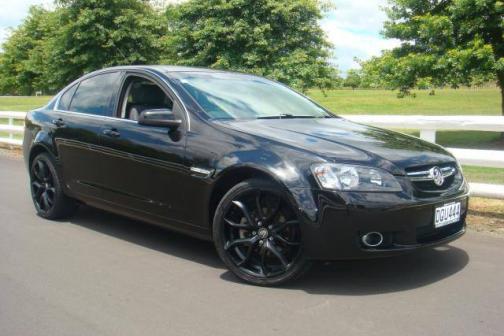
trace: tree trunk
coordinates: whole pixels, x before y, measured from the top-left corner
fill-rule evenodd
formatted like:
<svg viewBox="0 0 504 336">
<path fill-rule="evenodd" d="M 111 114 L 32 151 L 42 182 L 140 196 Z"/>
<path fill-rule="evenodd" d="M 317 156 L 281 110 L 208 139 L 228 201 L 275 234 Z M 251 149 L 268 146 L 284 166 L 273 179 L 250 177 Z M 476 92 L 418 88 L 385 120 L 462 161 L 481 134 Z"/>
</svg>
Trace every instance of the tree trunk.
<svg viewBox="0 0 504 336">
<path fill-rule="evenodd" d="M 504 115 L 504 85 L 500 85 L 501 97 L 501 113 L 503 117 Z"/>
<path fill-rule="evenodd" d="M 501 95 L 501 112 L 504 117 L 504 87 L 502 86 L 500 87 Z"/>
<path fill-rule="evenodd" d="M 497 73 L 498 83 L 500 89 L 501 95 L 501 115 L 504 116 L 504 71 L 501 71 Z M 503 139 L 504 141 L 504 133 L 501 133 L 501 139 Z"/>
</svg>

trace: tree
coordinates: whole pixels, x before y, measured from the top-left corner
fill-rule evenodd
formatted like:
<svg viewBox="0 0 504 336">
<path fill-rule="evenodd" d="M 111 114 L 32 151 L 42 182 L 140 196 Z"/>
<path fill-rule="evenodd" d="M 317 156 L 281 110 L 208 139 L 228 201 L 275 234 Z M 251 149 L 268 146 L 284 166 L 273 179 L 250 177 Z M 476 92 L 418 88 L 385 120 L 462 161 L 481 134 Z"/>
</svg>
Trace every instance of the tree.
<svg viewBox="0 0 504 336">
<path fill-rule="evenodd" d="M 166 63 L 199 66 L 250 72 L 275 79 L 302 90 L 312 87 L 327 88 L 333 86 L 333 79 L 337 77 L 336 69 L 329 64 L 330 45 L 318 23 L 325 5 L 318 0 L 293 0 L 289 1 L 269 0 L 229 0 L 210 0 L 206 1 L 190 0 L 177 5 L 169 6 L 166 14 L 170 28 L 165 42 L 167 55 L 162 60 Z"/>
<path fill-rule="evenodd" d="M 136 0 L 58 0 L 58 5 L 62 8 L 61 23 L 61 28 L 56 35 L 50 42 L 51 54 L 51 65 L 49 70 L 52 74 L 52 84 L 56 87 L 75 79 L 88 72 L 105 67 L 119 65 L 154 63 L 159 59 L 162 48 L 160 41 L 161 36 L 164 35 L 166 25 L 150 5 L 148 1 Z"/>
<path fill-rule="evenodd" d="M 0 56 L 0 92 L 13 94 L 30 95 L 39 90 L 48 91 L 47 80 L 47 74 L 48 60 L 47 49 L 45 43 L 48 38 L 53 35 L 58 28 L 58 12 L 48 11 L 39 6 L 34 6 L 30 8 L 28 16 L 20 26 L 14 30 L 3 46 L 3 52 Z"/>
<path fill-rule="evenodd" d="M 350 69 L 347 74 L 347 76 L 343 84 L 344 87 L 350 87 L 353 89 L 360 87 L 361 83 L 361 76 L 359 71 L 354 69 Z"/>
<path fill-rule="evenodd" d="M 168 7 L 165 14 L 156 10 L 149 0 L 56 0 L 56 10 L 51 11 L 38 7 L 33 7 L 24 23 L 14 31 L 3 47 L 4 53 L 0 53 L 0 91 L 4 93 L 29 94 L 41 89 L 48 93 L 53 92 L 81 75 L 100 68 L 117 65 L 155 63 L 160 62 L 204 66 L 250 72 L 276 79 L 302 90 L 312 87 L 329 88 L 339 83 L 338 70 L 329 63 L 330 47 L 318 22 L 327 5 L 320 0 L 295 0 L 291 1 L 271 0 L 218 0 L 200 1 L 192 0 Z"/>
<path fill-rule="evenodd" d="M 390 6 L 386 9 L 389 19 L 385 24 L 384 33 L 386 37 L 399 39 L 403 42 L 401 46 L 370 61 L 369 68 L 379 69 L 380 75 L 389 87 L 405 92 L 418 85 L 420 81 L 427 82 L 434 86 L 450 85 L 454 87 L 497 79 L 502 95 L 502 112 L 504 116 L 504 2 L 500 0 L 389 0 Z"/>
<path fill-rule="evenodd" d="M 355 58 L 355 61 L 360 64 L 361 68 L 360 72 L 361 78 L 361 82 L 360 87 L 365 88 L 371 88 L 375 89 L 380 88 L 388 88 L 387 82 L 383 80 L 383 75 L 380 61 L 383 59 L 380 57 L 374 57 L 366 61 Z"/>
<path fill-rule="evenodd" d="M 108 66 L 151 63 L 158 63 L 162 49 L 161 37 L 166 33 L 167 26 L 163 14 L 153 9 L 148 1 L 140 0 L 59 0 L 55 10 L 51 11 L 36 6 L 31 8 L 27 18 L 11 35 L 3 45 L 4 52 L 0 56 L 0 92 L 14 94 L 31 94 L 38 89 L 48 93 L 54 92 L 73 80 L 88 72 Z"/>
</svg>

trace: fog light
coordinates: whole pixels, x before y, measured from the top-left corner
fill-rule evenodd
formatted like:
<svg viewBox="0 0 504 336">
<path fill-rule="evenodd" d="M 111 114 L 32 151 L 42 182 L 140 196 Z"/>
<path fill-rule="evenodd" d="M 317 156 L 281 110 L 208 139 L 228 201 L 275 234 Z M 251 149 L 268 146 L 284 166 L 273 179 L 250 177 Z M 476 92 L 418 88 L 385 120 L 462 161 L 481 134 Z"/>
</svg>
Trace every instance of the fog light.
<svg viewBox="0 0 504 336">
<path fill-rule="evenodd" d="M 383 236 L 381 233 L 377 232 L 370 232 L 362 236 L 362 242 L 365 246 L 370 247 L 377 247 L 383 243 Z"/>
</svg>

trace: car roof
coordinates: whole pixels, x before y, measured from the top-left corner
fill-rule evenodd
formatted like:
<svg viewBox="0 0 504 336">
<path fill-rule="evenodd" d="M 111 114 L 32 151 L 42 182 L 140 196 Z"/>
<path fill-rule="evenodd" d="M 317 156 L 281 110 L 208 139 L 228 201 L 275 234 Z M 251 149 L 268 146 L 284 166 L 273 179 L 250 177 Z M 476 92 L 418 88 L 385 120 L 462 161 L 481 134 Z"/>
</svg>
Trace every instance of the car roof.
<svg viewBox="0 0 504 336">
<path fill-rule="evenodd" d="M 175 73 L 191 72 L 208 73 L 223 73 L 254 76 L 249 74 L 234 71 L 230 71 L 214 69 L 199 67 L 179 66 L 171 65 L 126 65 L 122 66 L 117 66 L 100 69 L 91 72 L 83 75 L 69 84 L 67 86 L 60 90 L 59 94 L 63 93 L 70 87 L 81 81 L 94 76 L 102 73 L 116 70 L 117 71 L 129 71 L 127 70 L 149 71 L 157 73 L 160 75 L 168 75 Z"/>
<path fill-rule="evenodd" d="M 187 72 L 202 72 L 209 73 L 211 72 L 216 73 L 220 73 L 227 72 L 231 73 L 231 71 L 219 70 L 200 67 L 177 66 L 173 65 L 131 65 L 127 66 L 121 66 L 111 67 L 99 70 L 99 71 L 105 71 L 113 69 L 122 70 L 148 70 L 160 72 L 164 73 Z"/>
</svg>

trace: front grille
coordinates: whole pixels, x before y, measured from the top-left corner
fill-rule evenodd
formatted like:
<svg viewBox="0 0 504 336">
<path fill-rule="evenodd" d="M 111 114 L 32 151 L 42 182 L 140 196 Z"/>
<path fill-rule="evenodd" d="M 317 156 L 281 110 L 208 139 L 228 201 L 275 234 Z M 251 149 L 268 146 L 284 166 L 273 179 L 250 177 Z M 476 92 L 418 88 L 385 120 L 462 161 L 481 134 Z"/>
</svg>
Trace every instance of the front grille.
<svg viewBox="0 0 504 336">
<path fill-rule="evenodd" d="M 445 164 L 419 166 L 406 169 L 406 174 L 420 197 L 431 197 L 445 193 L 459 188 L 463 182 L 463 178 L 461 173 L 455 163 L 443 163 Z"/>
</svg>

